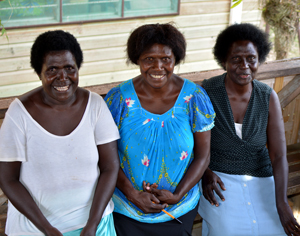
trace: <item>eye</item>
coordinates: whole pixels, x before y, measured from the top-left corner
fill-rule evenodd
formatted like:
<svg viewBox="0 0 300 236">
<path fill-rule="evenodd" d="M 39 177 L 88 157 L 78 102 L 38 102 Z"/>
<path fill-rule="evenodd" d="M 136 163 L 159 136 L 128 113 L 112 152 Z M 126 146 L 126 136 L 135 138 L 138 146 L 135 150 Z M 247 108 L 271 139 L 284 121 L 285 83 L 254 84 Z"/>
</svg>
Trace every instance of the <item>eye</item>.
<svg viewBox="0 0 300 236">
<path fill-rule="evenodd" d="M 45 72 L 49 75 L 55 75 L 57 72 L 57 68 L 53 67 L 52 67 L 48 68 L 49 69 Z"/>
<path fill-rule="evenodd" d="M 238 57 L 233 57 L 232 60 L 234 62 L 239 62 L 240 60 L 240 58 Z"/>
<path fill-rule="evenodd" d="M 170 60 L 170 58 L 169 57 L 165 57 L 161 59 L 165 62 L 169 62 Z"/>
<path fill-rule="evenodd" d="M 249 62 L 255 62 L 256 61 L 256 57 L 254 56 L 249 56 L 248 59 Z"/>
<path fill-rule="evenodd" d="M 75 69 L 71 66 L 67 66 L 66 69 L 68 71 L 73 71 Z"/>
<path fill-rule="evenodd" d="M 153 58 L 151 57 L 147 57 L 146 60 L 149 61 L 153 61 Z"/>
</svg>

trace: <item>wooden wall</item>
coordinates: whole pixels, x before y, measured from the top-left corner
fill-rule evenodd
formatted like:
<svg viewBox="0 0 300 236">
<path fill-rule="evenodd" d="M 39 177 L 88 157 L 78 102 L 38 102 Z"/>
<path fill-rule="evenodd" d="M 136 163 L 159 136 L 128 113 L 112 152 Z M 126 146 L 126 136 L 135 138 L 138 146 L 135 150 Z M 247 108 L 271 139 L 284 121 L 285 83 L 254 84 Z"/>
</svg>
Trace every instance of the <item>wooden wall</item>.
<svg viewBox="0 0 300 236">
<path fill-rule="evenodd" d="M 29 28 L 21 29 L 8 29 L 7 32 L 9 39 L 8 43 L 5 37 L 0 37 L 0 97 L 5 97 L 19 95 L 40 85 L 39 79 L 30 67 L 29 55 L 32 44 L 36 37 L 43 32 L 48 30 L 63 29 L 75 35 L 80 43 L 84 53 L 84 63 L 80 71 L 80 86 L 87 86 L 125 80 L 137 75 L 139 71 L 137 67 L 133 65 L 126 65 L 125 61 L 125 46 L 129 33 L 138 26 L 149 23 L 163 23 L 174 21 L 179 28 L 184 34 L 187 40 L 187 56 L 185 62 L 176 68 L 176 73 L 182 73 L 207 70 L 218 68 L 211 51 L 218 33 L 228 25 L 230 8 L 230 0 L 181 0 L 180 9 L 180 15 L 174 16 L 114 21 L 58 26 Z M 243 0 L 243 10 L 242 21 L 253 23 L 257 25 L 260 23 L 261 16 L 258 5 L 258 0 Z"/>
</svg>

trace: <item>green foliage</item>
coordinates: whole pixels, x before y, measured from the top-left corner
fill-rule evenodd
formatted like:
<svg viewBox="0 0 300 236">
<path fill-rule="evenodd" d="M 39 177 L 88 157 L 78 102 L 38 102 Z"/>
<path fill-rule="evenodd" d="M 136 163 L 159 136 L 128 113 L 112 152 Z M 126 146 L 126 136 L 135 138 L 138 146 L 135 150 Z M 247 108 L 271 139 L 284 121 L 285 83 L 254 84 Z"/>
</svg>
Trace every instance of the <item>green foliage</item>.
<svg viewBox="0 0 300 236">
<path fill-rule="evenodd" d="M 242 1 L 243 0 L 232 0 L 233 4 L 234 3 L 231 7 L 231 9 L 239 5 Z"/>
<path fill-rule="evenodd" d="M 5 35 L 7 40 L 8 41 L 9 41 L 6 30 L 4 27 L 4 26 L 1 21 L 1 18 L 0 21 L 0 29 L 2 27 L 1 33 L 0 37 L 1 36 Z"/>
</svg>

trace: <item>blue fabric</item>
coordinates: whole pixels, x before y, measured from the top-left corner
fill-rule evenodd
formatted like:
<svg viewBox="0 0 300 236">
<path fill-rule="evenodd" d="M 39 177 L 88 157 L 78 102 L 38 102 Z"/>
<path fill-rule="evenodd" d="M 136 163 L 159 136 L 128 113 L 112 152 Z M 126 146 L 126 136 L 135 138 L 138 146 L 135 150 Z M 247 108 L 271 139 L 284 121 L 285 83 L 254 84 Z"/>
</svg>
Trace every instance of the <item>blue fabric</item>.
<svg viewBox="0 0 300 236">
<path fill-rule="evenodd" d="M 282 236 L 286 235 L 280 221 L 276 207 L 274 177 L 255 177 L 247 175 L 232 175 L 214 171 L 222 180 L 226 187 L 226 191 L 221 191 L 225 199 L 224 203 L 215 193 L 215 196 L 219 203 L 219 207 L 212 206 L 201 194 L 198 212 L 203 217 L 202 230 L 202 236 L 259 236 Z M 202 193 L 201 182 L 200 182 L 200 190 Z"/>
<path fill-rule="evenodd" d="M 95 236 L 116 236 L 116 232 L 115 231 L 113 218 L 112 213 L 102 218 L 97 228 L 97 230 Z M 62 234 L 65 236 L 80 236 L 80 234 L 83 228 L 79 229 L 69 232 Z"/>
<path fill-rule="evenodd" d="M 145 181 L 151 184 L 156 183 L 159 189 L 167 189 L 173 193 L 193 159 L 193 152 L 194 144 L 193 133 L 206 131 L 213 128 L 215 114 L 209 98 L 203 88 L 188 80 L 184 80 L 184 84 L 175 104 L 170 110 L 161 115 L 151 113 L 142 108 L 134 88 L 132 79 L 123 83 L 110 91 L 107 95 L 105 99 L 114 119 L 119 128 L 121 139 L 117 141 L 121 167 L 127 177 L 131 182 L 135 189 L 142 191 L 142 182 Z M 128 200 L 117 187 L 113 196 L 115 207 L 114 211 L 125 215 L 138 221 L 149 223 L 154 223 L 163 222 L 171 220 L 169 216 L 163 213 L 145 214 Z M 175 205 L 170 205 L 166 210 L 176 217 L 183 215 L 196 207 L 200 196 L 198 185 L 196 185 Z"/>
</svg>

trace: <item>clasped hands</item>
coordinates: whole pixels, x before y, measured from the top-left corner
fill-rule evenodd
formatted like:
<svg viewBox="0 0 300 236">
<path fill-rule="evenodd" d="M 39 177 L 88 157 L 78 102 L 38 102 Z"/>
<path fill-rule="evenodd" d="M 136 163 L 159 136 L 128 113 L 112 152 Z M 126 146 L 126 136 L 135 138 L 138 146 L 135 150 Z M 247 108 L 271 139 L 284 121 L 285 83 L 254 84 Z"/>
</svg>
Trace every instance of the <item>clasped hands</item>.
<svg viewBox="0 0 300 236">
<path fill-rule="evenodd" d="M 167 208 L 169 204 L 171 205 L 175 204 L 179 202 L 180 198 L 179 196 L 167 190 L 163 189 L 157 189 L 158 185 L 156 183 L 152 184 L 144 182 L 143 180 L 143 191 L 141 191 L 135 190 L 131 192 L 129 196 L 127 196 L 128 200 L 135 204 L 135 205 L 145 213 L 157 213 L 161 212 L 162 209 Z"/>
</svg>

